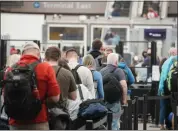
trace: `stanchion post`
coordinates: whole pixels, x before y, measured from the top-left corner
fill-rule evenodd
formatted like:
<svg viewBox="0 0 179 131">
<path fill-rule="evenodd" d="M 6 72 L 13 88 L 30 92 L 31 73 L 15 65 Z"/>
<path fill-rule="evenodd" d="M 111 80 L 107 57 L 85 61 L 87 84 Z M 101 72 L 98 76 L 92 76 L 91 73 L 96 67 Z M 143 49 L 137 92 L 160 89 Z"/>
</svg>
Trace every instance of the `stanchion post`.
<svg viewBox="0 0 179 131">
<path fill-rule="evenodd" d="M 157 43 L 154 41 L 152 41 L 151 44 L 151 67 L 152 69 L 153 65 L 157 65 Z M 156 81 L 152 81 L 151 94 L 151 96 L 156 96 L 156 92 L 158 91 L 157 88 L 158 90 L 157 86 L 157 82 Z M 156 112 L 155 108 L 151 108 L 151 112 L 150 110 L 152 116 L 152 120 L 154 120 L 154 117 L 156 120 L 155 116 L 156 118 L 155 112 Z M 154 100 L 150 101 L 151 105 L 151 107 L 155 107 L 156 106 L 156 102 L 157 101 Z M 152 71 L 153 73 L 153 70 Z"/>
<path fill-rule="evenodd" d="M 143 106 L 143 130 L 147 130 L 147 95 L 145 93 L 144 97 Z"/>
<path fill-rule="evenodd" d="M 124 105 L 122 106 L 124 111 L 122 117 L 122 126 L 119 127 L 123 129 L 120 130 L 129 130 L 127 129 L 128 127 L 128 117 L 127 119 L 128 116 L 127 107 L 128 106 Z"/>
<path fill-rule="evenodd" d="M 108 112 L 107 118 L 107 122 L 108 130 L 112 130 L 112 122 L 113 116 L 112 112 Z"/>
<path fill-rule="evenodd" d="M 177 109 L 176 103 L 172 103 L 172 110 L 174 114 L 174 130 L 178 130 L 178 115 L 177 111 L 176 107 Z"/>
<path fill-rule="evenodd" d="M 172 111 L 174 115 L 174 130 L 178 130 L 178 93 L 173 93 L 171 96 L 172 110 Z"/>
<path fill-rule="evenodd" d="M 120 130 L 124 130 L 124 118 L 125 120 L 124 115 L 124 111 L 123 114 L 122 113 L 120 120 L 121 118 L 120 126 Z M 124 108 L 123 107 L 123 109 L 124 109 Z"/>
<path fill-rule="evenodd" d="M 0 69 L 3 69 L 5 67 L 6 63 L 6 59 L 7 55 L 6 57 L 7 51 L 7 41 L 5 40 L 1 40 L 1 41 L 0 45 L 1 43 L 0 47 L 0 58 L 1 56 L 0 61 L 1 59 L 0 64 Z"/>
<path fill-rule="evenodd" d="M 155 109 L 156 107 L 155 112 L 155 125 L 158 126 L 159 122 L 159 113 L 160 105 L 160 101 L 158 100 L 156 100 L 156 105 Z"/>
<path fill-rule="evenodd" d="M 139 97 L 135 96 L 135 101 L 136 99 L 134 110 L 134 130 L 138 130 L 138 98 Z"/>
<path fill-rule="evenodd" d="M 86 130 L 93 130 L 93 121 L 91 120 L 86 120 Z"/>
<path fill-rule="evenodd" d="M 128 100 L 128 130 L 132 130 L 132 100 Z"/>
</svg>

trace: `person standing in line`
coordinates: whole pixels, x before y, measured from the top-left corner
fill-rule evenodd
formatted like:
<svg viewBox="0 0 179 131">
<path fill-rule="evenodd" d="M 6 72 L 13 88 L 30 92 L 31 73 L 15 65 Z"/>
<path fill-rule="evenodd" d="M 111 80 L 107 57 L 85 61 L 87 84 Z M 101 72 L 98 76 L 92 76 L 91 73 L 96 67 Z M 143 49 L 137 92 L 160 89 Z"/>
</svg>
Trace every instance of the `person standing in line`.
<svg viewBox="0 0 179 131">
<path fill-rule="evenodd" d="M 99 99 L 104 99 L 104 93 L 103 86 L 103 82 L 101 73 L 95 70 L 96 67 L 94 58 L 90 55 L 86 55 L 85 57 L 84 55 L 83 61 L 83 65 L 87 67 L 87 68 L 91 70 L 93 76 L 95 89 L 96 98 Z"/>
<path fill-rule="evenodd" d="M 100 70 L 101 65 L 102 67 L 102 62 L 101 61 L 103 57 L 103 53 L 102 55 L 101 51 L 103 44 L 101 40 L 97 39 L 95 39 L 92 44 L 92 50 L 88 53 L 92 55 L 95 60 L 96 64 L 96 70 Z"/>
<path fill-rule="evenodd" d="M 12 130 L 49 130 L 48 117 L 48 113 L 45 100 L 46 101 L 54 103 L 57 103 L 59 100 L 60 93 L 60 89 L 56 79 L 55 73 L 53 69 L 48 63 L 44 62 L 37 64 L 37 65 L 34 70 L 36 75 L 38 94 L 39 99 L 42 101 L 41 109 L 39 113 L 36 117 L 35 119 L 26 121 L 26 120 L 20 121 L 22 120 L 18 120 L 11 118 L 10 117 L 9 123 L 11 131 Z M 33 63 L 38 61 L 40 57 L 40 50 L 37 44 L 30 42 L 31 43 L 26 43 L 22 51 L 22 56 L 19 61 L 19 63 L 21 63 L 29 65 Z M 6 86 L 5 85 L 4 90 L 6 90 Z M 4 100 L 6 101 L 6 97 Z"/>
<path fill-rule="evenodd" d="M 57 79 L 58 83 L 59 84 L 61 88 L 61 92 L 60 99 L 58 103 L 59 104 L 52 104 L 48 105 L 48 108 L 51 109 L 56 108 L 60 109 L 66 113 L 68 112 L 68 99 L 75 100 L 76 100 L 77 96 L 77 92 L 76 91 L 77 89 L 76 85 L 75 80 L 71 71 L 67 70 L 61 66 L 58 65 L 58 60 L 61 59 L 61 51 L 56 47 L 50 47 L 46 50 L 45 55 L 45 59 L 53 68 L 56 74 Z M 54 117 L 56 118 L 51 121 L 50 122 L 51 128 L 54 130 L 62 130 L 66 129 L 69 123 L 69 119 L 65 119 L 65 120 L 60 118 L 61 112 L 55 112 L 58 113 L 59 117 Z"/>
<path fill-rule="evenodd" d="M 87 67 L 83 66 L 79 66 L 77 70 L 77 74 L 78 73 L 80 78 L 83 85 L 87 87 L 88 91 L 90 92 L 94 99 L 95 97 L 94 86 L 92 73 L 91 72 Z M 71 70 L 76 68 L 79 65 L 78 60 L 78 54 L 76 50 L 74 49 L 68 49 L 70 50 L 66 51 L 66 59 L 68 60 L 68 64 Z"/>
<path fill-rule="evenodd" d="M 161 70 L 160 80 L 159 84 L 158 95 L 161 96 L 165 95 L 164 93 L 165 83 L 166 80 L 171 67 L 172 67 L 173 63 L 173 60 L 177 60 L 178 59 L 177 48 L 173 48 L 173 46 L 169 51 L 169 57 L 163 64 Z M 166 106 L 169 102 L 169 100 L 167 99 L 163 100 L 160 100 L 160 121 L 161 127 L 159 128 L 164 129 L 165 129 L 164 124 L 165 119 L 167 118 L 165 118 L 166 114 L 165 116 L 166 112 Z"/>
<path fill-rule="evenodd" d="M 118 68 L 118 62 L 119 58 L 118 54 L 114 53 L 112 53 L 108 55 L 107 60 L 107 66 L 100 71 L 102 75 L 103 79 L 103 84 L 104 84 L 104 80 L 107 74 L 113 75 L 112 74 L 116 77 L 112 80 L 117 80 L 117 84 L 115 81 L 117 87 L 115 88 L 120 88 L 121 92 L 118 93 L 120 94 L 115 94 L 119 97 L 114 99 L 114 94 L 110 94 L 104 91 L 105 95 L 106 99 L 107 98 L 106 94 L 108 95 L 108 99 L 112 102 L 108 102 L 108 100 L 106 100 L 107 102 L 106 107 L 113 112 L 113 119 L 112 126 L 112 130 L 119 130 L 119 122 L 120 118 L 121 104 L 123 105 L 127 104 L 127 86 L 126 77 L 122 69 Z M 108 89 L 109 91 L 113 90 L 113 88 L 112 89 Z M 106 85 L 102 85 L 104 86 Z"/>
</svg>

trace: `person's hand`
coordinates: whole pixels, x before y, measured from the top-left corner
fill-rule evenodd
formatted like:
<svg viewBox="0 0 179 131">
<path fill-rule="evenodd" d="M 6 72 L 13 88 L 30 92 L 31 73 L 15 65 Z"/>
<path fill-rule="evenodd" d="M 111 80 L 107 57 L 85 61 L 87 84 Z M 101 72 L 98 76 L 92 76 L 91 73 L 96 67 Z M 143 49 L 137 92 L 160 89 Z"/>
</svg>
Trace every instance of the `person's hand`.
<svg viewBox="0 0 179 131">
<path fill-rule="evenodd" d="M 127 102 L 127 98 L 126 100 L 122 100 L 122 105 L 127 105 L 128 103 Z"/>
</svg>

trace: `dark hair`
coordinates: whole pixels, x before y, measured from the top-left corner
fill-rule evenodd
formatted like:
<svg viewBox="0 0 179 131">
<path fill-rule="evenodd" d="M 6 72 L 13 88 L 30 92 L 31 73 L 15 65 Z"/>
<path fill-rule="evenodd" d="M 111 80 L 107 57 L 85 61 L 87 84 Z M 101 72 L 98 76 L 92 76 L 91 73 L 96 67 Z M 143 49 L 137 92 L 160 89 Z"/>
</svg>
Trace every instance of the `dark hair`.
<svg viewBox="0 0 179 131">
<path fill-rule="evenodd" d="M 74 48 L 72 48 L 66 51 L 66 55 L 71 52 L 75 52 L 78 56 L 78 53 L 76 49 Z"/>
<path fill-rule="evenodd" d="M 19 49 L 17 49 L 17 54 L 21 54 L 21 50 Z"/>
<path fill-rule="evenodd" d="M 45 54 L 45 58 L 48 60 L 52 60 L 57 61 L 59 60 L 60 57 L 61 59 L 61 52 L 59 48 L 55 47 L 50 47 L 46 50 Z"/>
<path fill-rule="evenodd" d="M 143 51 L 142 54 L 143 57 L 146 58 L 147 52 L 148 51 Z M 145 56 L 145 54 L 146 54 L 146 55 Z"/>
<path fill-rule="evenodd" d="M 58 64 L 60 66 L 70 71 L 71 71 L 71 70 L 67 63 L 69 62 L 65 59 L 59 59 Z"/>
<path fill-rule="evenodd" d="M 100 39 L 95 39 L 92 44 L 92 48 L 95 50 L 100 50 L 100 48 L 101 48 L 103 43 L 102 43 Z"/>
<path fill-rule="evenodd" d="M 167 59 L 168 58 L 163 58 L 160 63 L 159 68 L 161 74 L 162 68 L 162 67 L 164 63 Z"/>
</svg>

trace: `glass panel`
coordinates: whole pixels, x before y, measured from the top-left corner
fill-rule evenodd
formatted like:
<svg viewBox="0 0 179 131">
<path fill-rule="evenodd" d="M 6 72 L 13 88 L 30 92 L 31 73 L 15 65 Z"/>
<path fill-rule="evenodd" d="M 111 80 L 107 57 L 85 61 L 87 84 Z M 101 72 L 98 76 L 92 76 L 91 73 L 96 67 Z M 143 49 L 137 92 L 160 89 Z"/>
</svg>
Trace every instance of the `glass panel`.
<svg viewBox="0 0 179 131">
<path fill-rule="evenodd" d="M 84 34 L 83 36 L 84 32 L 84 28 L 80 27 L 74 28 L 76 27 L 50 27 L 50 36 L 49 34 L 50 38 L 48 39 L 53 40 L 74 40 L 83 41 L 84 39 Z"/>
<path fill-rule="evenodd" d="M 130 12 L 130 6 L 131 2 L 129 1 L 115 1 L 115 4 L 114 2 L 112 9 L 113 7 L 113 10 L 111 14 L 113 17 L 117 17 L 121 16 L 124 17 L 128 17 Z"/>
<path fill-rule="evenodd" d="M 144 3 L 142 17 L 149 18 L 155 18 L 159 17 L 160 13 L 159 15 L 160 11 L 160 1 L 144 1 Z"/>
<path fill-rule="evenodd" d="M 97 38 L 101 39 L 102 37 L 102 39 L 105 43 L 107 45 L 118 45 L 119 43 L 119 41 L 126 41 L 126 28 L 107 28 L 103 27 L 105 28 L 97 27 L 99 28 L 94 28 L 93 33 L 94 31 L 93 36 L 93 40 Z"/>
</svg>

